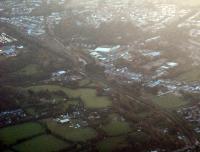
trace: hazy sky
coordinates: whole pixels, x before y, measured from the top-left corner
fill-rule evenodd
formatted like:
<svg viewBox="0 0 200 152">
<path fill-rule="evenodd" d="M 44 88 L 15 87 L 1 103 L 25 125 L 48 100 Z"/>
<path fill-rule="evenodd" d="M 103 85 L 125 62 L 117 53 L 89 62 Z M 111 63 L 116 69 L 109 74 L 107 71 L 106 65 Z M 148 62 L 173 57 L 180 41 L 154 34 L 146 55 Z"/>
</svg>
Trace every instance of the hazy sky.
<svg viewBox="0 0 200 152">
<path fill-rule="evenodd" d="M 195 6 L 200 5 L 200 0 L 159 0 L 157 1 L 164 2 L 172 2 L 172 3 L 176 2 L 177 4 L 186 5 L 190 5 Z M 93 3 L 100 1 L 102 0 L 81 0 L 81 4 L 82 2 L 84 5 L 84 1 L 88 1 L 87 2 L 89 1 Z M 80 4 L 80 0 L 71 0 L 72 4 Z M 118 1 L 120 1 L 124 2 L 124 1 L 124 0 L 116 0 Z M 146 0 L 149 1 L 154 1 L 152 0 Z M 126 0 L 125 1 L 126 1 L 130 1 L 128 0 Z M 112 0 L 108 0 L 110 1 Z M 117 1 L 115 0 L 113 0 L 115 1 Z"/>
<path fill-rule="evenodd" d="M 179 4 L 187 5 L 191 5 L 195 6 L 200 5 L 200 0 L 169 0 L 167 1 L 174 2 L 175 2 Z M 162 1 L 163 0 L 161 0 L 161 1 Z"/>
</svg>

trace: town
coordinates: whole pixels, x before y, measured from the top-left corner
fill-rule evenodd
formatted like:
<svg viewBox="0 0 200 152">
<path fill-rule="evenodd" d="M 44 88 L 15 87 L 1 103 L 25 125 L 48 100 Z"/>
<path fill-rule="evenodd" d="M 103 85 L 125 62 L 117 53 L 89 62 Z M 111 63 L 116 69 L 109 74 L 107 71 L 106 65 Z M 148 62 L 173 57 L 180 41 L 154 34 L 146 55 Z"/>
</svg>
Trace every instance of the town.
<svg viewBox="0 0 200 152">
<path fill-rule="evenodd" d="M 146 0 L 126 0 L 122 1 L 106 0 L 85 0 L 81 1 L 75 0 L 5 0 L 0 2 L 0 140 L 0 150 L 5 151 L 17 152 L 30 151 L 56 152 L 67 151 L 77 152 L 82 151 L 96 151 L 103 152 L 120 151 L 171 152 L 198 151 L 200 136 L 199 110 L 200 76 L 199 68 L 200 62 L 200 12 L 199 5 L 192 6 L 174 1 Z"/>
</svg>

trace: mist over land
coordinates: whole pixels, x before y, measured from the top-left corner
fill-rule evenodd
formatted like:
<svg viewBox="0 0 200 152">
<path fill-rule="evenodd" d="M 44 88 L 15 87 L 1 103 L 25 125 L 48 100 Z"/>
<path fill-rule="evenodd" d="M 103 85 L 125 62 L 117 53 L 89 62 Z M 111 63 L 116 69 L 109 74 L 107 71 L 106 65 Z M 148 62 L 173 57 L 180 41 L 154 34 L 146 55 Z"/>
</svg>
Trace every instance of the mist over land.
<svg viewBox="0 0 200 152">
<path fill-rule="evenodd" d="M 85 0 L 1 0 L 0 5 L 0 150 L 4 152 L 62 152 L 66 151 L 75 152 L 187 152 L 199 152 L 200 128 L 200 69 L 200 1 L 196 0 Z"/>
</svg>

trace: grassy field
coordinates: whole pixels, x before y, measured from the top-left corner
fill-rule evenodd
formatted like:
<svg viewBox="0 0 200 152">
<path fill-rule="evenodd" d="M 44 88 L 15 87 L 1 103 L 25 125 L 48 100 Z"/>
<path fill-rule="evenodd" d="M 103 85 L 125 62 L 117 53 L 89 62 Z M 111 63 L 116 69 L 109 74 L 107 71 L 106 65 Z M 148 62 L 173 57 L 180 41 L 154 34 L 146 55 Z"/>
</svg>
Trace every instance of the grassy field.
<svg viewBox="0 0 200 152">
<path fill-rule="evenodd" d="M 128 123 L 126 122 L 115 121 L 111 121 L 111 122 L 103 127 L 103 129 L 109 136 L 113 136 L 125 134 L 131 131 L 131 130 Z"/>
<path fill-rule="evenodd" d="M 184 73 L 177 77 L 177 80 L 182 81 L 190 82 L 193 81 L 199 81 L 200 79 L 200 71 L 197 69 L 194 69 L 190 70 Z"/>
<path fill-rule="evenodd" d="M 25 152 L 49 152 L 58 151 L 63 149 L 69 147 L 69 144 L 50 135 L 44 135 L 37 137 L 30 140 L 28 140 L 18 145 L 14 146 L 14 149 L 18 150 L 16 151 Z"/>
<path fill-rule="evenodd" d="M 180 107 L 185 105 L 189 102 L 187 101 L 186 101 L 180 97 L 176 96 L 172 94 L 165 94 L 167 95 L 159 96 L 160 97 L 156 96 L 152 97 L 153 102 L 160 106 L 161 107 L 169 109 L 172 109 Z"/>
<path fill-rule="evenodd" d="M 56 122 L 49 120 L 48 119 L 47 124 L 48 128 L 54 133 L 59 135 L 65 138 L 66 139 L 73 141 L 75 141 L 86 142 L 86 141 L 96 137 L 96 135 L 97 135 L 95 130 L 91 128 L 72 128 L 65 124 L 66 125 L 57 124 Z"/>
<path fill-rule="evenodd" d="M 12 144 L 14 143 L 18 140 L 25 138 L 30 137 L 37 134 L 42 133 L 46 132 L 45 131 L 40 124 L 36 123 L 24 123 L 26 124 L 17 125 L 0 129 L 0 138 L 2 141 L 4 143 L 10 145 L 8 144 Z"/>
<path fill-rule="evenodd" d="M 107 134 L 107 135 L 111 136 L 115 136 L 125 134 L 131 131 L 131 129 L 128 123 L 124 121 L 118 120 L 117 117 L 119 117 L 115 115 L 111 115 L 109 119 L 109 123 L 103 126 L 102 128 Z"/>
<path fill-rule="evenodd" d="M 29 64 L 31 65 L 28 65 L 24 68 L 17 72 L 17 74 L 24 75 L 28 76 L 40 73 L 42 73 L 42 72 L 38 65 L 33 64 Z"/>
<path fill-rule="evenodd" d="M 96 90 L 94 89 L 75 89 L 75 90 L 64 87 L 63 87 L 56 85 L 44 85 L 40 86 L 35 86 L 29 87 L 26 89 L 30 89 L 34 91 L 47 90 L 52 91 L 56 91 L 61 90 L 65 92 L 69 97 L 75 97 L 73 98 L 80 97 L 82 99 L 87 109 L 88 108 L 105 108 L 111 106 L 112 102 L 107 98 L 109 97 L 97 96 L 96 95 Z"/>
<path fill-rule="evenodd" d="M 120 148 L 125 147 L 127 142 L 126 141 L 124 137 L 109 137 L 111 138 L 107 138 L 103 140 L 98 143 L 97 144 L 97 148 L 99 152 L 110 152 L 115 150 L 116 149 Z"/>
<path fill-rule="evenodd" d="M 0 55 L 0 61 L 2 61 L 6 59 L 6 57 L 2 55 Z"/>
<path fill-rule="evenodd" d="M 79 80 L 79 85 L 80 87 L 88 85 L 90 82 L 90 80 L 88 79 L 84 79 L 80 81 Z"/>
<path fill-rule="evenodd" d="M 62 111 L 66 111 L 69 107 L 71 105 L 78 105 L 79 101 L 75 100 L 70 100 L 72 101 L 67 101 L 62 103 L 60 108 L 61 108 Z"/>
<path fill-rule="evenodd" d="M 32 107 L 29 108 L 25 108 L 27 109 L 25 110 L 27 114 L 34 116 L 38 113 L 34 110 L 36 109 Z"/>
</svg>

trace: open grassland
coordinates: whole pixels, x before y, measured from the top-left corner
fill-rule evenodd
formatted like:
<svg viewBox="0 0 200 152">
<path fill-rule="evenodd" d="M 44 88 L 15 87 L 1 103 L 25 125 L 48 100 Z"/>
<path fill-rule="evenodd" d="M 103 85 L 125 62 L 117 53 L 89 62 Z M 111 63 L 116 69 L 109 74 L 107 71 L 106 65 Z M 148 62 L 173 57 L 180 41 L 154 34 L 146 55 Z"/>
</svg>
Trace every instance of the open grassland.
<svg viewBox="0 0 200 152">
<path fill-rule="evenodd" d="M 38 113 L 34 110 L 36 109 L 32 107 L 30 107 L 25 110 L 27 114 L 34 116 Z"/>
<path fill-rule="evenodd" d="M 88 79 L 84 79 L 80 81 L 79 80 L 79 85 L 80 87 L 85 86 L 89 84 L 90 84 L 90 80 Z"/>
<path fill-rule="evenodd" d="M 195 68 L 196 69 L 189 70 L 186 72 L 182 74 L 177 77 L 177 80 L 182 81 L 190 82 L 195 81 L 199 81 L 200 79 L 200 70 L 199 70 Z"/>
<path fill-rule="evenodd" d="M 0 61 L 2 61 L 6 59 L 6 57 L 2 55 L 0 55 Z"/>
<path fill-rule="evenodd" d="M 115 136 L 125 134 L 130 132 L 131 130 L 131 129 L 128 123 L 124 121 L 120 120 L 117 119 L 118 116 L 115 115 L 111 115 L 109 119 L 108 120 L 109 123 L 108 123 L 101 128 L 106 132 L 107 135 L 111 136 Z"/>
<path fill-rule="evenodd" d="M 36 74 L 38 74 L 42 73 L 42 71 L 39 66 L 34 64 L 29 64 L 31 65 L 28 65 L 22 69 L 17 72 L 17 74 L 29 76 Z"/>
<path fill-rule="evenodd" d="M 41 134 L 39 133 L 44 133 L 45 131 L 44 129 L 40 124 L 36 123 L 25 123 L 23 124 L 17 125 L 0 129 L 0 138 L 4 144 L 8 144 L 6 145 L 12 144 L 16 142 L 21 139 L 33 136 L 34 135 Z"/>
<path fill-rule="evenodd" d="M 103 129 L 109 136 L 113 136 L 125 134 L 131 131 L 131 130 L 128 123 L 127 122 L 115 121 L 114 120 L 112 121 L 108 124 L 104 126 L 103 125 Z"/>
<path fill-rule="evenodd" d="M 172 109 L 178 108 L 187 104 L 188 104 L 188 101 L 185 100 L 181 97 L 175 96 L 177 95 L 169 94 L 165 94 L 167 95 L 160 96 L 156 96 L 152 97 L 152 101 L 158 105 L 163 108 Z"/>
<path fill-rule="evenodd" d="M 16 151 L 25 152 L 49 152 L 58 151 L 63 149 L 69 147 L 69 144 L 50 135 L 44 135 L 37 137 L 30 140 L 28 140 L 18 145 L 14 146 L 14 149 L 18 150 Z"/>
<path fill-rule="evenodd" d="M 124 147 L 128 145 L 125 143 L 127 143 L 124 137 L 109 137 L 111 138 L 107 138 L 97 143 L 97 148 L 99 152 L 108 152 L 115 151 L 115 149 L 119 149 Z"/>
<path fill-rule="evenodd" d="M 67 109 L 71 106 L 69 105 L 78 105 L 79 103 L 79 101 L 75 100 L 69 100 L 71 101 L 66 101 L 62 103 L 60 109 L 61 107 L 62 112 L 63 111 L 69 110 Z"/>
<path fill-rule="evenodd" d="M 86 141 L 96 137 L 97 134 L 95 130 L 91 128 L 74 128 L 67 126 L 69 125 L 63 124 L 65 125 L 59 124 L 56 123 L 56 122 L 49 120 L 47 120 L 47 125 L 50 130 L 54 133 L 63 137 L 68 140 L 73 141 L 75 141 L 86 142 Z"/>
<path fill-rule="evenodd" d="M 111 106 L 112 103 L 110 99 L 109 101 L 109 98 L 104 96 L 97 96 L 96 94 L 96 90 L 94 89 L 86 89 L 88 88 L 82 89 L 71 89 L 64 87 L 56 85 L 43 85 L 39 86 L 34 86 L 26 88 L 35 91 L 47 90 L 52 91 L 56 91 L 61 90 L 67 94 L 70 97 L 76 98 L 79 97 L 82 99 L 87 109 L 88 108 L 105 108 Z"/>
</svg>

